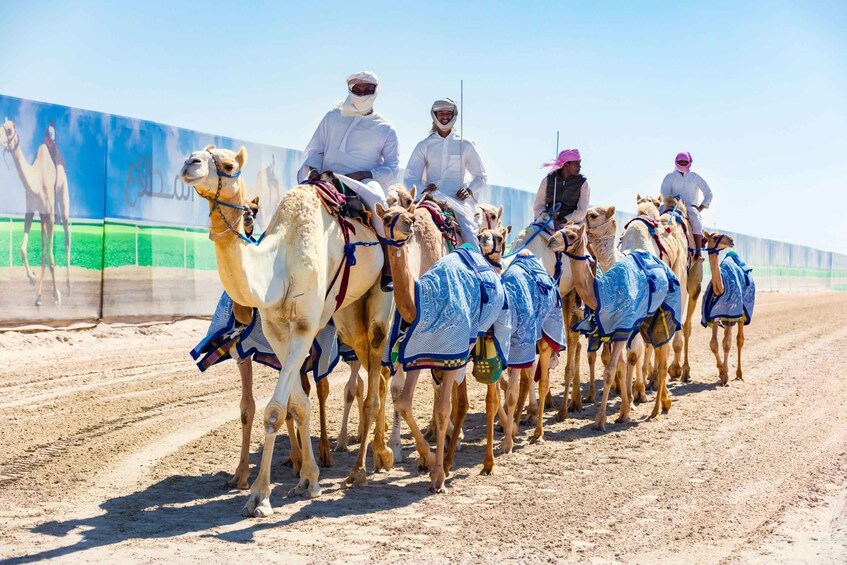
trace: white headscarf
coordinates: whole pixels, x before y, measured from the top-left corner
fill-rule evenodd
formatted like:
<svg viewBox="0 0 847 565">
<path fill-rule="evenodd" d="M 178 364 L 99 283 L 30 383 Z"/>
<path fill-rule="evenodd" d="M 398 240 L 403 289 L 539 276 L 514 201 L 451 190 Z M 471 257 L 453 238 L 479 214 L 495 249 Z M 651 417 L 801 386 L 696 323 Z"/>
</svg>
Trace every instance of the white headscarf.
<svg viewBox="0 0 847 565">
<path fill-rule="evenodd" d="M 344 101 L 337 104 L 342 116 L 347 117 L 368 115 L 372 111 L 374 102 L 377 96 L 376 90 L 374 94 L 361 96 L 349 92 L 347 97 Z M 357 83 L 368 83 L 376 86 L 380 83 L 378 77 L 373 73 L 369 71 L 363 71 L 350 75 L 347 79 L 348 89 Z"/>
<path fill-rule="evenodd" d="M 446 132 L 451 130 L 458 118 L 459 112 L 456 104 L 451 98 L 445 98 L 434 101 L 431 110 L 431 114 L 433 121 L 433 126 L 431 130 L 433 133 L 436 129 Z M 436 112 L 440 110 L 452 110 L 453 114 L 452 119 L 447 124 L 443 124 L 437 119 Z"/>
</svg>

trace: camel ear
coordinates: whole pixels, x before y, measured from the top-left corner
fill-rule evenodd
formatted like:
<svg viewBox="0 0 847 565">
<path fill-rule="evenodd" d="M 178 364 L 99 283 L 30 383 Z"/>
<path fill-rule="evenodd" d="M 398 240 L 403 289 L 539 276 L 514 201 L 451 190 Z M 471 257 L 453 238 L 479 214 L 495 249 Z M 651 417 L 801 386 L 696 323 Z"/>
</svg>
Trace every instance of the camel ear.
<svg viewBox="0 0 847 565">
<path fill-rule="evenodd" d="M 507 225 L 505 229 L 505 234 L 503 235 L 507 235 L 512 232 L 512 227 L 511 225 Z M 502 205 L 501 208 L 502 210 Z"/>
<path fill-rule="evenodd" d="M 375 212 L 379 217 L 383 217 L 386 211 L 386 210 L 380 202 L 375 203 Z"/>
<path fill-rule="evenodd" d="M 703 237 L 709 239 L 713 239 L 714 236 L 708 232 L 704 229 L 703 232 Z"/>
<path fill-rule="evenodd" d="M 405 209 L 411 214 L 414 215 L 414 214 L 416 210 L 416 204 L 413 202 L 411 202 L 409 206 Z"/>
<path fill-rule="evenodd" d="M 204 149 L 204 151 L 210 151 L 216 148 L 216 146 L 212 144 L 213 145 L 207 145 Z"/>
<path fill-rule="evenodd" d="M 257 195 L 256 197 L 252 199 L 250 203 L 252 207 L 258 210 L 259 206 L 259 198 Z"/>
<path fill-rule="evenodd" d="M 641 197 L 640 193 L 637 193 L 636 200 L 637 202 L 641 200 L 642 197 Z"/>
<path fill-rule="evenodd" d="M 578 234 L 581 238 L 584 235 L 585 231 L 585 224 L 579 224 L 578 227 Z"/>
<path fill-rule="evenodd" d="M 613 217 L 615 213 L 615 206 L 610 206 L 607 211 L 607 217 Z"/>
<path fill-rule="evenodd" d="M 243 168 L 247 161 L 247 151 L 245 147 L 241 146 L 238 152 L 235 157 L 235 159 L 239 166 L 239 170 L 243 169 Z"/>
<path fill-rule="evenodd" d="M 559 252 L 565 250 L 564 239 L 564 234 L 561 230 L 556 232 L 548 239 L 547 247 L 551 250 L 555 252 Z"/>
<path fill-rule="evenodd" d="M 413 185 L 410 191 L 410 193 L 412 200 L 415 200 L 417 193 L 417 189 L 415 185 Z"/>
<path fill-rule="evenodd" d="M 502 204 L 498 207 L 496 216 L 499 220 L 501 218 L 504 211 L 504 208 Z"/>
</svg>

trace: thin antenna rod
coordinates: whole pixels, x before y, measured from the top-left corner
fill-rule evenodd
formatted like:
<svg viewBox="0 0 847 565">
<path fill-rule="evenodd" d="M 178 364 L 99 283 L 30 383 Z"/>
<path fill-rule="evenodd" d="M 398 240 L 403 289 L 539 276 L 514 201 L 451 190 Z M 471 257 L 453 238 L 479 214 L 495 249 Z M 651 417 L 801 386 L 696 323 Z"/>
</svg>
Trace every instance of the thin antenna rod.
<svg viewBox="0 0 847 565">
<path fill-rule="evenodd" d="M 463 95 L 463 80 L 460 80 L 460 165 L 461 167 L 460 188 L 464 188 L 465 177 L 464 158 L 464 146 L 463 123 L 464 114 Z"/>
<path fill-rule="evenodd" d="M 558 155 L 559 151 L 559 141 L 560 137 L 559 133 L 560 133 L 557 129 L 556 136 L 556 150 L 555 155 Z"/>
</svg>

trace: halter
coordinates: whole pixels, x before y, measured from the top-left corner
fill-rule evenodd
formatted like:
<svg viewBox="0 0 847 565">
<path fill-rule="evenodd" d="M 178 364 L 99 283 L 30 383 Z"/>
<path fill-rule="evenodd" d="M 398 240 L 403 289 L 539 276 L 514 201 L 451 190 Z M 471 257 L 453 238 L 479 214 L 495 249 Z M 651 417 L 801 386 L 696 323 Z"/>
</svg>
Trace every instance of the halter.
<svg viewBox="0 0 847 565">
<path fill-rule="evenodd" d="M 411 237 L 411 236 L 401 240 L 397 239 L 394 231 L 397 223 L 401 215 L 399 212 L 392 219 L 387 226 L 388 228 L 389 238 L 380 238 L 380 243 L 398 248 L 405 246 Z M 414 226 L 414 219 L 413 224 Z"/>
<path fill-rule="evenodd" d="M 722 250 L 718 248 L 725 235 L 721 234 L 717 239 L 714 247 L 712 248 L 705 248 L 705 249 L 709 255 L 719 254 L 718 253 Z"/>
<path fill-rule="evenodd" d="M 569 252 L 568 251 L 569 243 L 566 236 L 563 232 L 562 234 L 565 248 L 562 252 L 563 254 L 571 259 L 579 261 L 585 261 L 590 259 L 590 255 L 586 254 L 581 256 L 575 255 Z"/>
<path fill-rule="evenodd" d="M 503 249 L 498 250 L 497 245 L 497 238 L 492 236 L 493 242 L 493 246 L 491 252 L 483 252 L 483 255 L 488 262 L 502 271 L 502 262 L 496 261 L 490 257 L 493 255 L 498 254 L 502 256 Z"/>
<path fill-rule="evenodd" d="M 14 136 L 8 139 L 6 143 L 3 144 L 3 154 L 4 162 L 9 170 L 8 162 L 6 160 L 6 154 L 11 153 L 19 147 L 20 139 L 17 131 L 15 129 Z M 14 139 L 14 147 L 12 146 Z"/>
<path fill-rule="evenodd" d="M 230 204 L 219 199 L 222 188 L 222 178 L 238 178 L 241 174 L 241 169 L 233 174 L 228 174 L 222 171 L 218 159 L 212 151 L 206 150 L 209 154 L 214 162 L 218 179 L 217 189 L 214 197 L 210 198 L 200 193 L 196 185 L 193 187 L 199 196 L 209 201 L 213 204 L 209 214 L 210 217 L 217 210 L 227 229 L 223 231 L 213 235 L 217 236 L 222 235 L 230 231 L 234 232 L 240 239 L 248 243 L 257 245 L 257 242 L 247 237 L 237 229 L 237 220 L 234 226 L 225 216 L 221 207 L 222 206 L 242 211 L 248 210 L 247 206 Z"/>
</svg>

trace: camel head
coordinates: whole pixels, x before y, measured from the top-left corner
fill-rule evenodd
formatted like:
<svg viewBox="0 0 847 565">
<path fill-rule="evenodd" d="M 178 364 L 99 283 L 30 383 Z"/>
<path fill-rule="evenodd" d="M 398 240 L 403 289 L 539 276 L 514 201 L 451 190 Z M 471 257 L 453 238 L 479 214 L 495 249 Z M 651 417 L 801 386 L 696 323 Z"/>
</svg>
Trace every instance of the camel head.
<svg viewBox="0 0 847 565">
<path fill-rule="evenodd" d="M 730 236 L 717 232 L 708 232 L 703 229 L 703 235 L 706 247 L 710 252 L 715 252 L 734 247 L 734 241 Z"/>
<path fill-rule="evenodd" d="M 413 201 L 406 207 L 395 205 L 391 206 L 386 209 L 381 203 L 377 202 L 375 206 L 375 211 L 383 220 L 388 239 L 395 242 L 402 243 L 409 239 L 412 235 L 415 221 L 415 214 L 416 206 Z"/>
<path fill-rule="evenodd" d="M 637 208 L 636 215 L 658 220 L 659 218 L 659 207 L 661 204 L 661 198 L 658 198 L 647 196 L 642 197 L 639 193 L 636 198 Z"/>
<path fill-rule="evenodd" d="M 16 132 L 14 122 L 5 117 L 2 127 L 0 127 L 0 145 L 3 149 L 11 151 L 15 142 Z"/>
<path fill-rule="evenodd" d="M 480 248 L 485 256 L 494 261 L 499 261 L 505 250 L 505 245 L 508 234 L 511 232 L 511 226 L 506 227 L 492 228 L 483 227 L 479 234 L 478 238 L 480 243 Z"/>
<path fill-rule="evenodd" d="M 687 208 L 685 202 L 677 196 L 669 195 L 665 195 L 660 208 L 661 213 L 667 213 L 675 208 L 681 214 L 684 219 L 688 218 Z"/>
<path fill-rule="evenodd" d="M 417 192 L 416 187 L 412 187 L 411 191 L 407 190 L 403 185 L 398 183 L 390 187 L 387 192 L 386 201 L 388 207 L 397 206 L 407 208 L 411 203 L 415 201 Z"/>
<path fill-rule="evenodd" d="M 191 153 L 185 161 L 180 174 L 183 182 L 193 186 L 200 196 L 211 201 L 216 199 L 225 202 L 243 204 L 243 184 L 239 182 L 239 176 L 247 160 L 247 150 L 243 147 L 236 153 L 230 150 L 217 148 L 213 145 L 209 145 L 204 150 Z"/>
<path fill-rule="evenodd" d="M 549 240 L 547 244 L 548 248 L 555 252 L 565 252 L 574 255 L 585 255 L 587 242 L 586 241 L 586 230 L 585 225 L 570 222 L 560 230 L 555 233 Z"/>
<path fill-rule="evenodd" d="M 589 208 L 586 215 L 586 219 L 589 230 L 593 228 L 597 228 L 609 222 L 614 223 L 615 210 L 615 206 L 598 206 Z"/>
<path fill-rule="evenodd" d="M 504 209 L 502 205 L 496 208 L 491 204 L 478 204 L 476 207 L 475 218 L 475 222 L 481 229 L 502 228 L 503 226 L 501 219 Z"/>
</svg>

